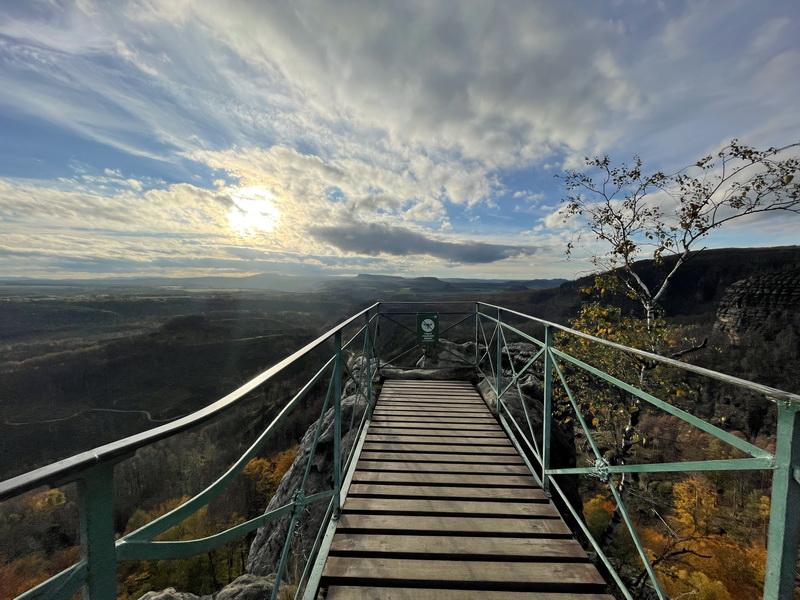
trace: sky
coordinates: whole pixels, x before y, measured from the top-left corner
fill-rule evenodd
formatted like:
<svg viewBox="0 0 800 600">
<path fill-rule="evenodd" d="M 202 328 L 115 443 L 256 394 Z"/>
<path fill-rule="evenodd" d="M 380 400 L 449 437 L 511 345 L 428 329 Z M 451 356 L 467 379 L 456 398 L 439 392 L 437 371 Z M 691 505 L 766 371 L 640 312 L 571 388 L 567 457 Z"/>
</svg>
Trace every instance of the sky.
<svg viewBox="0 0 800 600">
<path fill-rule="evenodd" d="M 378 274 L 515 279 L 574 277 L 592 269 L 587 259 L 596 249 L 586 237 L 568 261 L 564 251 L 577 225 L 556 215 L 566 191 L 557 175 L 582 166 L 584 157 L 609 154 L 615 162 L 641 156 L 647 169 L 675 171 L 735 139 L 761 148 L 800 142 L 800 3 L 795 0 L 584 0 L 393 0 L 225 0 L 6 0 L 0 3 L 0 277 L 190 276 L 277 273 L 296 275 Z M 800 244 L 800 215 L 773 215 L 734 222 L 706 239 L 708 248 Z"/>
</svg>

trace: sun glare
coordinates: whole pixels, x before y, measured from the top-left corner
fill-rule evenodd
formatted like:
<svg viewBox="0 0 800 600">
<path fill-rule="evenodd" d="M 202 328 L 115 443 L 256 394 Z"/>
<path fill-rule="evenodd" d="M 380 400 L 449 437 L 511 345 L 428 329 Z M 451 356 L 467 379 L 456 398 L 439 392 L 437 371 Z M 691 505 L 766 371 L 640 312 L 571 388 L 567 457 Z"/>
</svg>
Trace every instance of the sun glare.
<svg viewBox="0 0 800 600">
<path fill-rule="evenodd" d="M 257 187 L 240 188 L 230 196 L 235 206 L 227 214 L 230 227 L 240 236 L 254 236 L 260 233 L 271 233 L 280 221 L 280 213 L 273 203 L 274 196 L 268 191 Z"/>
</svg>

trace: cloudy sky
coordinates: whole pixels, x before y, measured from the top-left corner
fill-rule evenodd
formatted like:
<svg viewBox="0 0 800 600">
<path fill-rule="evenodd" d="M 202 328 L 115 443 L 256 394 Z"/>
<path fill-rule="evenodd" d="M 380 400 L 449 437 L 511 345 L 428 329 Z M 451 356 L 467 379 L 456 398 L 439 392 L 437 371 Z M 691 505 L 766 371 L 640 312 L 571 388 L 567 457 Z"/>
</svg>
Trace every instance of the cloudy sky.
<svg viewBox="0 0 800 600">
<path fill-rule="evenodd" d="M 675 170 L 718 148 L 733 137 L 756 146 L 785 145 L 800 140 L 800 6 L 796 0 L 591 1 L 319 0 L 274 1 L 264 0 L 10 0 L 0 4 L 0 276 L 191 275 L 273 272 L 311 275 L 368 272 L 417 276 L 526 278 L 571 276 L 587 269 L 585 249 L 567 262 L 563 251 L 573 232 L 553 216 L 565 191 L 554 175 L 581 164 L 582 156 L 608 153 L 618 161 L 639 154 L 652 169 Z M 742 222 L 708 238 L 708 246 L 759 246 L 799 243 L 800 216 Z"/>
</svg>

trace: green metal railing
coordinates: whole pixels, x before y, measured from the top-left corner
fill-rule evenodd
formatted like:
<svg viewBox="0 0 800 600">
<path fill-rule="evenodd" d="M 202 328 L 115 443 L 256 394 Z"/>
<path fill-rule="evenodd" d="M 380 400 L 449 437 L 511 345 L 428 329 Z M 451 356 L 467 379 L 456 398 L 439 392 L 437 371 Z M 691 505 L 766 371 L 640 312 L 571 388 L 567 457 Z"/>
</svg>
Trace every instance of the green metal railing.
<svg viewBox="0 0 800 600">
<path fill-rule="evenodd" d="M 564 505 L 626 598 L 633 599 L 621 576 L 568 499 L 557 478 L 565 476 L 595 476 L 608 484 L 658 598 L 666 598 L 613 479 L 620 474 L 755 469 L 773 472 L 772 495 L 764 599 L 787 600 L 793 597 L 800 514 L 800 396 L 596 338 L 546 321 L 491 304 L 470 302 L 439 305 L 412 303 L 377 303 L 363 310 L 218 401 L 187 417 L 0 483 L 0 501 L 42 487 L 78 482 L 81 516 L 81 561 L 19 597 L 67 599 L 80 590 L 91 600 L 116 598 L 118 561 L 175 559 L 204 553 L 281 519 L 289 519 L 286 539 L 281 552 L 272 597 L 277 597 L 289 558 L 293 534 L 306 505 L 328 501 L 324 517 L 296 588 L 295 598 L 314 599 L 337 521 L 372 416 L 373 382 L 381 368 L 396 367 L 412 372 L 417 369 L 414 352 L 421 350 L 416 340 L 414 316 L 439 309 L 441 336 L 455 342 L 473 342 L 474 354 L 468 357 L 450 351 L 444 346 L 436 351 L 455 364 L 485 377 L 496 395 L 498 418 L 544 490 L 564 498 Z M 241 403 L 252 393 L 311 352 L 332 346 L 332 356 L 288 402 L 246 452 L 213 484 L 176 509 L 115 541 L 112 506 L 114 467 L 144 447 L 187 430 Z M 763 450 L 565 352 L 556 341 L 556 335 L 574 336 L 628 355 L 729 384 L 763 396 L 778 405 L 777 444 L 774 454 Z M 570 380 L 570 369 L 582 371 L 745 452 L 748 458 L 652 464 L 608 464 L 593 437 L 591 428 L 584 418 Z M 187 541 L 155 541 L 156 537 L 178 524 L 217 497 L 275 433 L 316 385 L 326 389 L 304 475 L 289 503 L 207 538 Z M 594 458 L 592 466 L 561 468 L 551 467 L 554 390 L 564 395 L 585 435 Z M 327 411 L 333 412 L 333 470 L 329 489 L 306 496 L 306 482 Z M 521 377 L 536 370 L 543 381 L 543 425 L 536 429 L 523 401 L 524 422 L 514 418 L 505 397 L 514 387 L 522 398 Z M 351 444 L 343 448 L 342 390 L 347 367 L 346 353 L 363 357 L 356 382 L 356 394 L 365 401 L 365 409 L 357 420 L 355 406 L 350 415 Z M 504 350 L 511 339 L 522 340 L 539 348 L 522 368 L 503 368 Z M 534 329 L 544 332 L 539 336 L 529 333 Z"/>
<path fill-rule="evenodd" d="M 277 597 L 287 563 L 294 530 L 306 506 L 328 500 L 324 524 L 339 514 L 343 500 L 343 474 L 354 463 L 354 456 L 361 446 L 357 443 L 342 449 L 342 401 L 343 378 L 346 367 L 345 352 L 357 353 L 364 359 L 355 379 L 356 395 L 364 400 L 365 407 L 359 421 L 355 423 L 356 409 L 351 410 L 349 430 L 357 432 L 356 439 L 362 439 L 371 418 L 374 372 L 374 333 L 377 329 L 378 303 L 355 315 L 218 401 L 197 412 L 168 424 L 83 453 L 0 483 L 0 501 L 16 496 L 43 486 L 59 487 L 72 482 L 78 483 L 80 512 L 81 558 L 79 562 L 18 597 L 22 599 L 68 599 L 81 590 L 86 599 L 105 600 L 117 597 L 117 563 L 121 561 L 177 559 L 205 553 L 287 516 L 290 521 L 275 580 L 272 597 Z M 192 428 L 241 403 L 252 393 L 308 354 L 333 343 L 333 355 L 283 407 L 275 418 L 236 462 L 210 486 L 177 508 L 119 539 L 115 539 L 113 512 L 114 467 L 131 456 L 139 449 Z M 155 541 L 156 537 L 180 523 L 219 496 L 305 399 L 314 386 L 327 384 L 327 389 L 302 481 L 289 502 L 262 515 L 203 539 L 184 541 Z M 333 412 L 333 449 L 334 461 L 331 489 L 307 496 L 305 490 L 325 414 L 330 408 Z M 297 586 L 297 598 L 311 575 L 310 561 Z M 323 540 L 320 534 L 314 544 L 315 553 Z M 354 331 L 351 337 L 343 342 L 343 334 Z"/>
<path fill-rule="evenodd" d="M 575 330 L 495 305 L 477 303 L 476 319 L 484 350 L 479 362 L 479 371 L 486 377 L 498 399 L 498 414 L 502 424 L 544 489 L 558 494 L 626 599 L 632 600 L 633 596 L 600 544 L 594 537 L 553 476 L 591 475 L 606 483 L 646 571 L 653 589 L 659 598 L 667 599 L 613 478 L 617 474 L 752 470 L 761 469 L 773 472 L 766 569 L 763 596 L 764 600 L 788 600 L 794 598 L 800 513 L 800 395 L 783 391 L 597 338 Z M 568 376 L 567 366 L 591 374 L 600 380 L 717 438 L 746 454 L 747 458 L 644 464 L 609 464 L 601 451 L 583 414 Z M 719 381 L 762 396 L 777 405 L 776 452 L 771 453 L 664 401 L 557 348 L 553 338 L 555 333 L 579 338 L 655 364 L 676 368 L 685 372 Z M 591 450 L 594 465 L 587 467 L 551 468 L 551 436 L 553 429 L 554 377 L 561 388 Z M 536 431 L 524 403 L 526 432 L 512 415 L 503 395 L 516 386 L 521 398 L 520 378 L 536 367 L 543 378 L 543 426 Z M 504 377 L 503 352 L 511 336 L 535 345 L 539 351 L 518 371 L 511 360 Z M 521 329 L 527 325 L 543 329 L 544 335 L 537 338 Z M 528 461 L 530 455 L 538 464 Z"/>
</svg>

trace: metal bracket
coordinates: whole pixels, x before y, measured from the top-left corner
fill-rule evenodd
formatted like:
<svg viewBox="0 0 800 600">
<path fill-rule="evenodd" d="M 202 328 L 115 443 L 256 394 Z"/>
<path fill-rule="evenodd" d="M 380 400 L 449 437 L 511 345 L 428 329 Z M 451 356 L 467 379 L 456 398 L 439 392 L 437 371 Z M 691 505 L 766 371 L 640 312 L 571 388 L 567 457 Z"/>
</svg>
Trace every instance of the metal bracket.
<svg viewBox="0 0 800 600">
<path fill-rule="evenodd" d="M 294 513 L 297 514 L 301 513 L 308 503 L 307 499 L 303 491 L 299 489 L 293 493 L 292 498 L 292 503 L 294 506 Z"/>
</svg>

